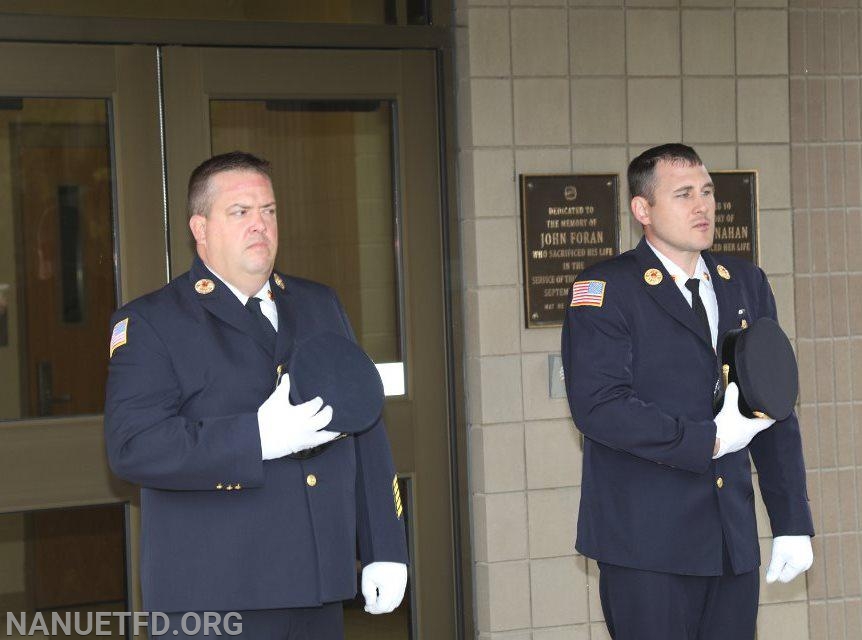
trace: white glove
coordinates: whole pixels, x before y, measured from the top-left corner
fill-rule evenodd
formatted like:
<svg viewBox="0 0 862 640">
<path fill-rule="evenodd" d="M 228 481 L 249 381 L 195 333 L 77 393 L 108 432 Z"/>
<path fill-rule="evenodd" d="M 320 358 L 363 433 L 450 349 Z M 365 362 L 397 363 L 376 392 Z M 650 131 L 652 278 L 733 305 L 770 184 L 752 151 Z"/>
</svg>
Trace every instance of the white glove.
<svg viewBox="0 0 862 640">
<path fill-rule="evenodd" d="M 387 562 L 374 562 L 364 567 L 362 572 L 361 589 L 366 601 L 365 611 L 372 614 L 390 613 L 401 604 L 405 591 L 407 582 L 407 566 L 401 563 Z"/>
<path fill-rule="evenodd" d="M 730 383 L 726 389 L 722 409 L 714 419 L 717 426 L 716 437 L 719 441 L 719 448 L 713 459 L 719 458 L 726 454 L 735 452 L 747 446 L 755 435 L 774 424 L 775 420 L 762 418 L 748 418 L 739 413 L 738 402 L 739 391 L 736 383 Z"/>
<path fill-rule="evenodd" d="M 766 574 L 766 583 L 772 583 L 777 580 L 783 583 L 789 582 L 801 573 L 808 570 L 813 562 L 813 553 L 810 536 L 804 535 L 795 535 L 793 536 L 778 536 L 774 538 L 773 543 L 771 561 Z"/>
<path fill-rule="evenodd" d="M 322 431 L 332 420 L 333 411 L 330 406 L 323 407 L 323 400 L 319 397 L 299 405 L 292 405 L 289 398 L 290 383 L 289 376 L 285 375 L 281 383 L 264 403 L 260 407 L 257 411 L 262 455 L 262 460 L 270 460 L 327 443 L 339 436 L 338 432 Z"/>
</svg>

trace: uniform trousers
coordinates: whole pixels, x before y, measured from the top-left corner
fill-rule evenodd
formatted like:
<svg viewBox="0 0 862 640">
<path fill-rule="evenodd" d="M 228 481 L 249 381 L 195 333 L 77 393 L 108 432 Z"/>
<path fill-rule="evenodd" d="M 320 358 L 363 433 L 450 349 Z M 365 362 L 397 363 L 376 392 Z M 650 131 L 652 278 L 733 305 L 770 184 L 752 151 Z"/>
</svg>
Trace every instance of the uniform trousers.
<svg viewBox="0 0 862 640">
<path fill-rule="evenodd" d="M 193 616 L 182 612 L 166 614 L 168 622 L 159 622 L 158 634 L 153 634 L 151 638 L 216 638 L 247 640 L 344 640 L 343 609 L 342 602 L 326 604 L 320 607 L 238 611 L 241 621 L 236 615 L 228 617 L 229 612 L 196 612 Z M 212 623 L 205 629 L 207 618 Z M 169 629 L 163 629 L 169 624 Z"/>
<path fill-rule="evenodd" d="M 602 608 L 610 635 L 616 640 L 754 640 L 759 597 L 759 569 L 734 576 L 725 555 L 725 573 L 720 576 L 690 576 L 647 571 L 600 563 L 599 591 Z"/>
</svg>

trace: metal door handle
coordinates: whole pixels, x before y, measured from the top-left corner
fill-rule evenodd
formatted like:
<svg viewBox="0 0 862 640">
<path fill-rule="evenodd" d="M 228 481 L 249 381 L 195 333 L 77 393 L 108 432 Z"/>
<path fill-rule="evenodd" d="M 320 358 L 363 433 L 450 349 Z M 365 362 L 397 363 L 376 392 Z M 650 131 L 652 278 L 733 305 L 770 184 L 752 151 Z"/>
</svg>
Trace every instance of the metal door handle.
<svg viewBox="0 0 862 640">
<path fill-rule="evenodd" d="M 67 394 L 55 396 L 53 393 L 52 376 L 52 363 L 49 361 L 40 361 L 37 366 L 37 383 L 39 415 L 44 416 L 52 415 L 54 405 L 58 404 L 71 402 L 71 395 Z"/>
</svg>

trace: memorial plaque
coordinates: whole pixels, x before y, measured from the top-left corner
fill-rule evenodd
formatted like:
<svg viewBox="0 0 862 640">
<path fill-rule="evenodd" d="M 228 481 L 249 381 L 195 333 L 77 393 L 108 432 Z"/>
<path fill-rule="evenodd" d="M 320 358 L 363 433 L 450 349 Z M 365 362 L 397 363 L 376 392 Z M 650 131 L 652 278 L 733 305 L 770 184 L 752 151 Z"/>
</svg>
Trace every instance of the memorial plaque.
<svg viewBox="0 0 862 640">
<path fill-rule="evenodd" d="M 759 247 L 758 214 L 757 171 L 751 170 L 731 170 L 710 172 L 715 188 L 716 209 L 715 214 L 715 240 L 711 249 L 713 253 L 727 254 L 744 258 L 757 264 Z"/>
<path fill-rule="evenodd" d="M 619 212 L 618 176 L 614 174 L 544 175 L 522 175 L 520 180 L 526 324 L 528 328 L 561 326 L 568 303 L 569 288 L 578 275 L 589 266 L 619 253 Z"/>
</svg>

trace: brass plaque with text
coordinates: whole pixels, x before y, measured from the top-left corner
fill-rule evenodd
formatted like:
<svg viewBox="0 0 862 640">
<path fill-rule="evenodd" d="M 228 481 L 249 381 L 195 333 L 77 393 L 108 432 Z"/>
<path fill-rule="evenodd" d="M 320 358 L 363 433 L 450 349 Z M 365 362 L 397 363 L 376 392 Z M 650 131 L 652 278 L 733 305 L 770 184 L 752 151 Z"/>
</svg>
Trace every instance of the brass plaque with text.
<svg viewBox="0 0 862 640">
<path fill-rule="evenodd" d="M 589 266 L 619 253 L 619 211 L 618 174 L 533 175 L 521 174 L 520 178 L 526 326 L 530 328 L 561 326 L 568 302 L 569 289 L 578 275 Z"/>
<path fill-rule="evenodd" d="M 715 216 L 715 240 L 711 249 L 713 253 L 727 254 L 743 258 L 757 264 L 759 255 L 757 171 L 753 170 L 710 171 L 715 188 L 716 211 Z"/>
</svg>

